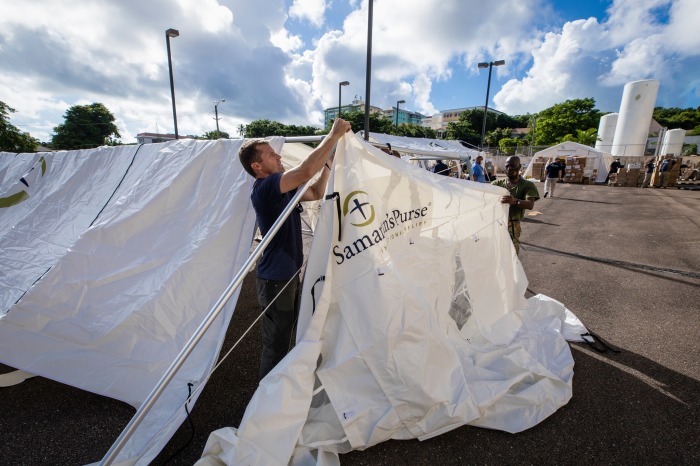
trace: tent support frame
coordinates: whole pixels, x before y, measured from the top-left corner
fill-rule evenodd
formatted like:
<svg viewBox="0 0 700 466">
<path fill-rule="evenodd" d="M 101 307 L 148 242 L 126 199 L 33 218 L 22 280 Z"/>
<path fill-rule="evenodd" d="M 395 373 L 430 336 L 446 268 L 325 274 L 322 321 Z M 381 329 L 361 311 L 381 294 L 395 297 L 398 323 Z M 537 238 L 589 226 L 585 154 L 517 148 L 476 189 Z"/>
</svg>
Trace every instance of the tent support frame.
<svg viewBox="0 0 700 466">
<path fill-rule="evenodd" d="M 138 427 L 177 372 L 213 323 L 236 290 L 240 287 L 245 277 L 254 266 L 257 260 L 300 200 L 303 195 L 311 185 L 314 180 L 309 180 L 295 195 L 268 232 L 249 257 L 233 280 L 202 322 L 155 387 L 144 401 L 123 431 L 100 462 L 100 466 L 111 465 L 119 453 Z"/>
</svg>

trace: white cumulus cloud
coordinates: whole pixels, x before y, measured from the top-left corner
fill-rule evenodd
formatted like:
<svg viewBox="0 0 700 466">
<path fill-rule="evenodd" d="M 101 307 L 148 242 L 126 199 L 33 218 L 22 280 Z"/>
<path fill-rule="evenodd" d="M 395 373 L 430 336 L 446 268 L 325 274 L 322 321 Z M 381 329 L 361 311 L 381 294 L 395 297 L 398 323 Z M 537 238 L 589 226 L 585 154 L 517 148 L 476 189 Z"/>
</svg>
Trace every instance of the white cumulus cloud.
<svg viewBox="0 0 700 466">
<path fill-rule="evenodd" d="M 294 18 L 303 19 L 308 21 L 316 27 L 320 27 L 324 24 L 326 5 L 326 0 L 295 0 L 289 10 L 289 15 Z"/>
</svg>

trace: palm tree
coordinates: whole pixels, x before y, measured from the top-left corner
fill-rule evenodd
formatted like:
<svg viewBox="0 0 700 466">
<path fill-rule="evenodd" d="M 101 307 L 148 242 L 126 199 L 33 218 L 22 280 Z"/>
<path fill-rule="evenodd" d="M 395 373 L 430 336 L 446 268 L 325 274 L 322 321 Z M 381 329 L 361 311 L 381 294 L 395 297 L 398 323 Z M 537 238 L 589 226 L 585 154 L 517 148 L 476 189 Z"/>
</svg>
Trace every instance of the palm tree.
<svg viewBox="0 0 700 466">
<path fill-rule="evenodd" d="M 243 138 L 244 137 L 245 137 L 246 128 L 244 124 L 239 124 L 238 129 L 239 136 Z"/>
<path fill-rule="evenodd" d="M 576 129 L 576 141 L 581 144 L 589 146 L 594 146 L 596 142 L 597 138 L 597 130 L 594 128 L 590 128 L 584 131 L 585 130 Z"/>
</svg>

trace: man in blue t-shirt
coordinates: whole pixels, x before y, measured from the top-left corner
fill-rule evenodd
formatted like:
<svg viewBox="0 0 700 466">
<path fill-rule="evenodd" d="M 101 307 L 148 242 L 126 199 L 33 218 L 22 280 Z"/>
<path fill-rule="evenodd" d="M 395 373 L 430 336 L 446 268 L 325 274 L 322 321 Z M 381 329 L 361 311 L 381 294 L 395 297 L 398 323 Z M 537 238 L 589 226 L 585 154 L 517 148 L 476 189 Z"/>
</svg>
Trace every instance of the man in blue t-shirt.
<svg viewBox="0 0 700 466">
<path fill-rule="evenodd" d="M 263 309 L 267 309 L 262 318 L 262 339 L 263 345 L 259 375 L 261 380 L 287 353 L 294 343 L 294 327 L 298 317 L 300 292 L 299 272 L 303 262 L 303 250 L 300 213 L 302 209 L 298 206 L 284 222 L 264 251 L 257 270 L 257 290 L 258 300 Z M 300 200 L 309 201 L 322 199 L 333 161 L 332 149 L 341 137 L 351 128 L 349 123 L 339 118 L 335 122 L 330 132 L 300 165 L 285 172 L 280 156 L 265 140 L 253 140 L 245 142 L 239 152 L 240 161 L 246 171 L 256 179 L 250 196 L 261 233 L 264 237 L 294 196 L 298 188 L 309 180 L 321 169 L 321 175 L 315 183 L 309 187 Z"/>
<path fill-rule="evenodd" d="M 483 183 L 487 182 L 485 174 L 485 170 L 481 164 L 484 158 L 480 155 L 476 157 L 476 158 L 474 163 L 472 167 L 472 180 L 478 182 Z"/>
</svg>

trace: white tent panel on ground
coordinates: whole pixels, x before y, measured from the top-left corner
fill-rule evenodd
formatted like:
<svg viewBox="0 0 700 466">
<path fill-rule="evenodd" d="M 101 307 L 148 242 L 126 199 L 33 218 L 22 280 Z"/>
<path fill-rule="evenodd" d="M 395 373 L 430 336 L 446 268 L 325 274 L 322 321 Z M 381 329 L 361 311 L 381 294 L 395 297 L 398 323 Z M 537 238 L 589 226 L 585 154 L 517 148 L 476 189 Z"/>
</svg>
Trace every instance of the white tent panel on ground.
<svg viewBox="0 0 700 466">
<path fill-rule="evenodd" d="M 579 340 L 585 328 L 562 304 L 541 295 L 525 300 L 527 280 L 507 232 L 507 207 L 498 201 L 505 191 L 499 187 L 439 176 L 388 156 L 355 136 L 348 135 L 339 142 L 330 191 L 338 194 L 342 212 L 338 219 L 334 202 L 323 202 L 305 275 L 296 347 L 261 383 L 238 428 L 226 428 L 212 433 L 199 464 L 267 465 L 272 464 L 339 464 L 338 454 L 371 446 L 389 439 L 426 439 L 465 424 L 518 432 L 536 425 L 566 403 L 572 395 L 573 359 L 566 339 Z"/>
</svg>

